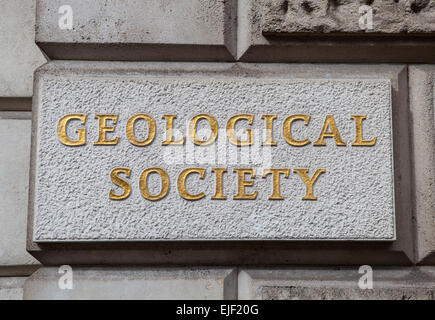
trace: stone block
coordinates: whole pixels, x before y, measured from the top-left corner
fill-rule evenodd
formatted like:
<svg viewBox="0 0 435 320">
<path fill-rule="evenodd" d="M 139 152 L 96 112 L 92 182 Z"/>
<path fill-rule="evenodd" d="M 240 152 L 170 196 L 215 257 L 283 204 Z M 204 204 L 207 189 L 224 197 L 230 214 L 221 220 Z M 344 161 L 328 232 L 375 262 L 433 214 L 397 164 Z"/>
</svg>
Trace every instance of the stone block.
<svg viewBox="0 0 435 320">
<path fill-rule="evenodd" d="M 0 120 L 30 120 L 31 122 L 32 116 L 32 115 L 31 111 L 26 111 L 28 112 L 22 111 L 0 111 Z"/>
<path fill-rule="evenodd" d="M 270 79 L 282 81 L 310 79 L 341 79 L 345 83 L 351 79 L 367 79 L 375 82 L 382 79 L 391 81 L 392 92 L 395 175 L 395 205 L 396 209 L 397 241 L 381 244 L 350 242 L 339 243 L 326 241 L 309 244 L 305 242 L 297 243 L 278 242 L 274 243 L 223 243 L 203 242 L 199 237 L 200 247 L 191 242 L 181 243 L 128 243 L 122 244 L 110 243 L 106 237 L 101 237 L 105 242 L 98 241 L 91 244 L 46 243 L 34 241 L 33 228 L 30 228 L 28 248 L 35 256 L 49 264 L 61 264 L 98 263 L 102 261 L 109 263 L 183 263 L 222 264 L 245 263 L 252 264 L 261 261 L 268 261 L 272 264 L 291 263 L 327 263 L 370 261 L 374 263 L 393 262 L 399 264 L 408 264 L 413 256 L 412 250 L 410 196 L 410 175 L 408 137 L 407 98 L 407 74 L 403 66 L 325 65 L 269 65 L 194 63 L 162 63 L 62 62 L 50 62 L 38 71 L 39 84 L 44 84 L 46 89 L 61 82 L 68 88 L 80 82 L 72 79 L 104 79 L 118 88 L 121 84 L 116 81 L 122 80 L 122 85 L 130 86 L 131 92 L 142 92 L 135 89 L 135 81 L 146 74 L 146 79 L 156 79 L 155 85 L 166 79 L 173 89 L 181 94 L 183 85 L 190 81 L 208 81 L 212 78 L 216 81 L 233 81 L 237 79 L 243 82 L 253 78 L 260 79 L 266 83 Z M 132 106 L 147 106 L 139 94 L 132 94 L 124 104 L 126 108 Z M 36 92 L 35 101 L 43 101 L 48 106 L 55 95 L 47 95 L 43 89 Z M 74 99 L 94 99 L 93 91 L 86 94 L 73 94 Z M 149 111 L 154 113 L 172 105 L 165 102 L 168 97 L 162 97 L 161 107 Z M 70 101 L 68 97 L 75 90 L 70 90 L 69 94 L 57 99 L 59 106 Z M 36 172 L 38 164 L 35 147 L 33 151 L 32 172 Z M 113 224 L 114 231 L 123 233 L 122 228 L 129 224 L 124 221 L 120 224 Z M 31 206 L 35 204 L 36 191 L 34 178 L 31 193 Z M 143 200 L 135 189 L 135 205 L 140 206 Z M 185 101 L 190 101 L 192 97 L 206 99 L 208 95 L 193 94 Z M 30 227 L 35 225 L 32 206 L 29 218 Z M 240 105 L 255 103 L 261 99 L 248 100 Z M 183 87 L 190 88 L 208 87 L 197 84 Z M 105 219 L 96 219 L 94 226 L 98 226 L 101 221 L 112 221 Z M 35 124 L 40 113 L 34 109 Z M 89 130 L 90 138 L 94 138 L 95 130 Z M 113 91 L 107 103 L 114 101 Z M 117 95 L 117 101 L 124 101 L 122 95 Z M 110 146 L 98 152 L 110 152 Z M 172 83 L 173 75 L 177 76 L 177 83 Z M 106 180 L 101 180 L 101 185 L 106 185 L 108 181 L 106 176 Z M 172 210 L 171 206 L 162 208 L 168 212 Z M 77 191 L 63 193 L 67 200 L 69 194 Z M 68 202 L 72 210 L 74 210 L 74 202 Z M 54 130 L 50 139 L 57 138 Z M 137 232 L 151 232 L 140 228 Z M 207 91 L 212 96 L 216 89 Z M 34 137 L 39 136 L 35 126 Z M 153 254 L 136 254 L 153 251 Z M 98 231 L 93 239 L 98 239 Z M 94 109 L 98 103 L 91 104 Z M 48 122 L 58 120 L 49 118 Z M 169 99 L 175 103 L 178 99 Z M 192 105 L 193 111 L 198 105 Z M 106 189 L 103 194 L 108 197 Z M 73 148 L 69 152 L 77 152 Z M 65 77 L 72 77 L 69 81 Z M 49 234 L 44 231 L 43 236 Z M 82 185 L 75 183 L 70 185 Z"/>
<path fill-rule="evenodd" d="M 187 60 L 230 61 L 234 60 L 236 45 L 236 1 L 211 1 L 193 0 L 146 1 L 126 0 L 93 1 L 77 0 L 69 4 L 72 11 L 72 30 L 59 28 L 59 20 L 64 21 L 65 9 L 61 7 L 67 3 L 61 0 L 37 0 L 36 42 L 51 59 L 102 60 Z"/>
<path fill-rule="evenodd" d="M 411 140 L 412 148 L 413 171 L 414 187 L 414 199 L 416 226 L 417 248 L 416 252 L 418 262 L 424 264 L 435 264 L 435 120 L 434 116 L 435 102 L 435 65 L 409 66 L 410 106 Z"/>
<path fill-rule="evenodd" d="M 261 62 L 422 62 L 433 63 L 435 46 L 433 39 L 435 28 L 434 20 L 435 6 L 434 2 L 415 0 L 410 1 L 400 0 L 374 1 L 284 0 L 239 0 L 238 5 L 238 52 L 237 57 L 240 61 Z M 359 21 L 363 13 L 359 13 L 359 8 L 363 5 L 367 6 L 373 11 L 373 29 L 365 28 L 361 29 Z"/>
<path fill-rule="evenodd" d="M 353 268 L 319 269 L 314 268 L 270 269 L 243 269 L 239 272 L 238 281 L 238 299 L 245 300 L 349 300 L 435 300 L 435 274 L 433 268 L 375 268 L 371 270 L 373 276 L 372 288 L 365 278 L 360 281 L 361 277 L 371 277 L 365 268 L 360 274 L 359 267 Z"/>
<path fill-rule="evenodd" d="M 25 281 L 28 277 L 0 277 L 0 300 L 22 300 L 23 298 L 23 289 Z"/>
<path fill-rule="evenodd" d="M 28 274 L 35 269 L 36 260 L 26 252 L 26 232 L 27 228 L 26 221 L 29 178 L 31 120 L 0 119 L 0 145 L 2 146 L 0 150 L 0 194 L 2 195 L 0 199 L 0 275 L 11 274 L 11 275 Z"/>
<path fill-rule="evenodd" d="M 189 268 L 172 269 L 160 268 L 156 269 L 144 268 L 122 268 L 72 267 L 72 277 L 67 279 L 61 277 L 66 275 L 62 269 L 60 273 L 58 267 L 43 267 L 26 280 L 24 291 L 24 299 L 29 300 L 39 299 L 62 300 L 102 299 L 106 300 L 119 299 L 148 300 L 208 300 L 237 299 L 237 273 L 234 269 L 216 268 L 212 269 L 204 268 L 189 269 Z M 71 289 L 67 288 L 67 283 L 72 283 Z"/>
<path fill-rule="evenodd" d="M 0 20 L 0 55 L 1 59 L 0 68 L 0 109 L 2 109 L 2 98 L 20 97 L 32 97 L 33 81 L 33 73 L 35 69 L 46 61 L 38 47 L 35 44 L 35 0 L 17 0 L 13 1 L 5 0 L 0 0 L 0 8 L 2 17 Z"/>
<path fill-rule="evenodd" d="M 39 71 L 37 88 L 39 98 L 34 106 L 37 154 L 34 175 L 34 207 L 33 241 L 38 242 L 193 240 L 292 240 L 395 241 L 391 83 L 388 78 L 370 79 L 294 79 L 284 76 L 278 80 L 265 76 L 260 78 L 229 76 L 206 79 L 202 77 L 154 78 L 138 71 L 134 78 L 113 74 L 97 80 L 91 73 L 65 73 L 54 78 Z M 52 130 L 64 116 L 72 113 L 86 115 L 86 137 L 81 146 L 70 146 L 60 143 L 59 135 Z M 153 119 L 155 135 L 147 146 L 134 145 L 125 133 L 128 119 L 143 112 Z M 195 145 L 188 130 L 192 118 L 207 113 L 216 123 L 216 138 L 207 147 Z M 168 180 L 168 189 L 164 197 L 154 199 L 146 195 L 141 183 L 145 169 L 160 167 Z M 239 122 L 236 131 L 249 127 L 252 132 L 252 146 L 236 147 L 225 127 L 230 117 L 248 113 L 252 118 L 250 124 Z M 97 146 L 99 121 L 93 119 L 99 114 L 114 114 L 118 117 L 115 131 L 118 141 L 109 146 Z M 185 139 L 184 145 L 165 146 L 165 121 L 162 115 L 177 115 L 173 130 L 179 130 Z M 131 186 L 129 198 L 116 199 L 108 193 L 122 194 L 122 190 L 110 176 L 113 168 L 127 168 L 132 172 L 125 178 Z M 339 141 L 316 142 L 329 115 L 338 128 Z M 252 187 L 242 192 L 255 195 L 241 197 L 238 168 L 248 168 L 254 172 Z M 281 175 L 279 196 L 272 196 L 272 178 L 263 174 L 274 168 L 287 171 L 287 179 Z M 297 171 L 304 167 L 311 179 L 315 173 L 323 172 L 313 188 L 312 195 L 307 196 L 306 186 Z M 263 146 L 265 125 L 263 115 L 274 115 L 275 121 L 271 126 L 275 146 Z M 361 138 L 371 142 L 355 146 L 355 122 L 352 115 L 365 117 Z M 285 118 L 301 113 L 310 116 L 310 122 L 285 129 Z M 155 195 L 160 193 L 160 179 L 155 172 L 147 181 L 147 193 Z M 180 178 L 183 170 L 202 169 L 204 176 L 201 180 L 193 174 L 184 182 L 185 193 L 180 189 Z M 221 198 L 215 199 L 217 175 L 212 172 L 212 168 L 223 168 L 227 173 L 222 177 Z M 199 141 L 210 135 L 210 125 L 203 119 L 197 125 Z M 288 130 L 298 140 L 310 139 L 304 146 L 292 144 L 283 132 Z M 147 136 L 143 121 L 136 124 L 138 139 L 142 140 Z M 67 135 L 75 140 L 78 123 L 76 119 L 74 124 L 70 124 Z"/>
</svg>

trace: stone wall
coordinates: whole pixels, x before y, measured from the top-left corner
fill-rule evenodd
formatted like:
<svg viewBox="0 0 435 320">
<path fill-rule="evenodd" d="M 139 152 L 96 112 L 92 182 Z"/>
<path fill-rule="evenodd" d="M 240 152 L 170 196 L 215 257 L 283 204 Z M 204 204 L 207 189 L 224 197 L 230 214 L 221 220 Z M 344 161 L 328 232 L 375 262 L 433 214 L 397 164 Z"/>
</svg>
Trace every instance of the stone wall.
<svg viewBox="0 0 435 320">
<path fill-rule="evenodd" d="M 0 55 L 1 59 L 0 68 L 0 119 L 1 127 L 0 139 L 2 147 L 0 153 L 0 183 L 1 187 L 0 208 L 0 299 L 22 299 L 24 282 L 27 277 L 39 268 L 39 262 L 26 252 L 26 241 L 28 189 L 30 157 L 31 107 L 33 91 L 33 71 L 47 61 L 34 42 L 35 18 L 36 5 L 33 1 L 21 0 L 17 1 L 1 0 L 0 5 L 1 18 L 0 23 Z"/>
<path fill-rule="evenodd" d="M 60 0 L 0 0 L 0 143 L 0 299 L 201 299 L 434 299 L 435 281 L 435 120 L 434 116 L 435 100 L 435 2 L 422 0 L 350 1 L 271 0 L 172 0 L 146 1 L 122 0 L 94 1 L 78 0 L 70 1 L 73 19 L 71 29 L 58 26 L 65 11 L 58 12 L 64 2 Z M 64 75 L 87 77 L 140 77 L 144 75 L 178 80 L 230 78 L 279 79 L 374 79 L 391 83 L 392 124 L 394 169 L 395 240 L 383 242 L 369 241 L 248 241 L 85 243 L 44 243 L 33 240 L 33 202 L 35 196 L 31 172 L 35 170 L 35 153 L 31 158 L 32 120 L 32 97 L 34 119 L 42 96 L 38 86 L 33 93 L 33 74 L 36 70 L 36 79 L 50 78 L 63 79 Z M 362 275 L 358 270 L 363 264 L 373 267 L 373 288 L 364 290 L 358 285 Z M 68 269 L 70 265 L 74 281 L 74 289 L 63 288 L 59 282 Z M 372 24 L 360 17 L 372 13 Z M 33 127 L 33 153 L 38 135 Z M 63 93 L 55 102 L 62 106 Z M 59 87 L 54 86 L 52 92 L 59 93 Z M 31 205 L 27 222 L 29 198 Z"/>
</svg>

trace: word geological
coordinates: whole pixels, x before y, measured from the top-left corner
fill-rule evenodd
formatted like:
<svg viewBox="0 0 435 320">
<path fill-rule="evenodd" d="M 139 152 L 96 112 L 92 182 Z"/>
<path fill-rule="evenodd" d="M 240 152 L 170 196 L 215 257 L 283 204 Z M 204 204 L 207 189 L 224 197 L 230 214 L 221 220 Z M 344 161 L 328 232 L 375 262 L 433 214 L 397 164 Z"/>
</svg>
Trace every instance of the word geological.
<svg viewBox="0 0 435 320">
<path fill-rule="evenodd" d="M 152 143 L 156 135 L 156 124 L 154 119 L 150 116 L 146 114 L 137 114 L 130 117 L 126 123 L 125 132 L 127 139 L 132 145 L 143 147 Z M 187 132 L 189 137 L 194 144 L 200 146 L 209 145 L 215 142 L 218 134 L 218 121 L 213 117 L 206 114 L 200 114 L 191 118 L 188 124 Z M 76 139 L 68 137 L 66 130 L 68 123 L 75 120 L 80 121 L 82 125 L 85 125 L 87 118 L 87 114 L 70 114 L 63 117 L 58 121 L 57 134 L 60 142 L 67 146 L 82 146 L 86 144 L 86 128 L 79 128 L 75 130 L 77 135 Z M 245 129 L 247 138 L 243 140 L 236 138 L 235 127 L 238 122 L 247 121 L 249 125 L 253 125 L 254 115 L 250 114 L 240 114 L 232 117 L 227 121 L 225 129 L 227 138 L 230 143 L 237 146 L 251 146 L 253 143 L 253 134 L 252 129 Z M 118 115 L 114 114 L 96 114 L 94 118 L 98 120 L 98 140 L 94 142 L 94 145 L 115 145 L 119 142 L 119 137 L 107 138 L 107 133 L 114 132 L 118 119 Z M 288 116 L 284 121 L 282 127 L 282 134 L 285 140 L 289 145 L 299 147 L 305 146 L 311 143 L 310 139 L 297 140 L 292 137 L 291 130 L 292 124 L 297 121 L 303 121 L 305 125 L 309 125 L 311 116 L 302 114 Z M 318 138 L 313 144 L 315 146 L 327 146 L 323 139 L 329 137 L 333 138 L 337 146 L 345 146 L 346 144 L 342 139 L 336 125 L 333 115 L 326 115 L 323 127 Z M 362 123 L 367 117 L 364 115 L 351 115 L 349 118 L 355 121 L 355 140 L 351 146 L 373 146 L 376 141 L 376 136 L 368 141 L 363 140 Z M 176 115 L 163 115 L 162 117 L 166 122 L 165 139 L 162 143 L 163 146 L 168 145 L 181 145 L 185 143 L 185 138 L 184 136 L 179 139 L 174 139 L 173 132 L 173 125 Z M 262 142 L 262 146 L 276 146 L 277 144 L 273 138 L 273 121 L 278 117 L 275 115 L 262 115 L 265 125 L 265 141 Z M 135 124 L 138 120 L 143 120 L 147 122 L 148 128 L 148 133 L 146 138 L 140 141 L 136 138 L 134 130 Z M 210 134 L 208 138 L 204 140 L 199 139 L 196 132 L 198 121 L 207 121 L 210 129 Z"/>
<path fill-rule="evenodd" d="M 156 167 L 144 169 L 139 178 L 139 189 L 143 198 L 152 201 L 162 200 L 169 193 L 170 178 L 164 169 Z M 75 147 L 86 145 L 86 126 L 87 114 L 70 114 L 64 116 L 58 121 L 57 134 L 59 141 L 66 146 Z M 142 147 L 149 145 L 154 141 L 156 134 L 156 124 L 154 119 L 146 114 L 135 114 L 127 120 L 125 128 L 125 136 L 132 145 Z M 195 145 L 204 146 L 214 143 L 217 137 L 219 129 L 218 122 L 214 117 L 207 114 L 198 114 L 190 119 L 187 126 L 187 136 Z M 235 132 L 236 125 L 243 122 L 249 126 L 253 125 L 254 115 L 250 114 L 239 114 L 229 118 L 225 127 L 226 137 L 230 143 L 239 147 L 250 146 L 254 143 L 252 128 L 245 128 L 245 134 L 243 139 L 237 136 Z M 115 128 L 118 121 L 118 114 L 94 114 L 98 122 L 98 138 L 93 145 L 116 145 L 120 138 L 115 136 Z M 249 168 L 234 168 L 233 173 L 237 174 L 237 194 L 232 197 L 236 200 L 256 200 L 258 191 L 253 190 L 247 191 L 246 188 L 254 188 L 255 169 Z M 130 178 L 131 168 L 116 168 L 110 171 L 111 182 L 122 189 L 122 193 L 118 194 L 113 190 L 109 190 L 109 198 L 113 200 L 125 200 L 131 193 L 131 185 L 126 179 Z M 289 146 L 302 147 L 311 144 L 310 139 L 295 139 L 292 135 L 292 124 L 297 121 L 302 121 L 305 126 L 309 125 L 311 116 L 302 114 L 294 114 L 284 119 L 282 126 L 282 136 Z M 206 168 L 187 168 L 179 173 L 177 179 L 177 189 L 180 196 L 189 201 L 199 200 L 207 196 L 203 192 L 195 194 L 189 193 L 186 184 L 187 177 L 194 174 L 199 175 L 199 179 L 204 179 Z M 326 146 L 324 138 L 333 138 L 337 146 L 346 146 L 339 133 L 333 115 L 326 115 L 323 125 L 317 140 L 313 142 L 313 146 Z M 316 200 L 313 191 L 313 185 L 322 174 L 326 173 L 326 169 L 315 169 L 310 179 L 308 168 L 297 168 L 292 171 L 299 176 L 305 185 L 305 194 L 301 200 Z M 284 168 L 270 168 L 263 170 L 261 177 L 265 178 L 270 175 L 272 179 L 272 190 L 268 200 L 284 200 L 280 192 L 280 176 L 289 177 L 291 170 Z M 364 146 L 369 147 L 376 144 L 376 136 L 368 140 L 363 140 L 363 122 L 367 115 L 350 115 L 350 119 L 354 121 L 355 131 L 353 146 Z M 165 140 L 161 142 L 162 146 L 175 145 L 181 145 L 185 143 L 186 137 L 175 138 L 173 132 L 174 119 L 178 117 L 175 115 L 163 115 L 162 117 L 165 121 Z M 227 199 L 223 189 L 223 177 L 228 168 L 211 168 L 211 172 L 215 175 L 215 194 L 211 196 L 211 200 L 223 200 Z M 277 142 L 273 139 L 273 121 L 277 119 L 277 115 L 260 115 L 264 122 L 264 128 L 265 135 L 261 146 L 276 146 Z M 152 174 L 160 175 L 160 192 L 156 194 L 150 194 L 148 186 L 148 177 Z M 148 130 L 146 138 L 138 141 L 135 130 L 135 124 L 139 121 L 146 121 Z M 204 139 L 200 139 L 197 134 L 197 126 L 199 121 L 206 121 L 210 130 L 209 136 Z M 75 130 L 75 136 L 67 136 L 73 131 L 66 128 L 73 122 L 81 122 Z M 126 178 L 121 178 L 121 174 Z M 108 137 L 109 132 L 112 136 Z"/>
</svg>

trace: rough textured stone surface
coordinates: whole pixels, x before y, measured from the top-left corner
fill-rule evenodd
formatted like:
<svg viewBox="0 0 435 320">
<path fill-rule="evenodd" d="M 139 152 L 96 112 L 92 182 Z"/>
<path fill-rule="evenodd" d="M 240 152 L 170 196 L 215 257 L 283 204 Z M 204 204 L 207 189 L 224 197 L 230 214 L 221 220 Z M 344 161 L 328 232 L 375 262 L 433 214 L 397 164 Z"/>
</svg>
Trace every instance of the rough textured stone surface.
<svg viewBox="0 0 435 320">
<path fill-rule="evenodd" d="M 26 278 L 27 277 L 0 277 L 0 300 L 22 300 L 23 298 L 23 289 Z"/>
<path fill-rule="evenodd" d="M 0 25 L 0 55 L 1 59 L 0 64 L 0 97 L 31 97 L 33 85 L 33 71 L 39 66 L 45 62 L 43 55 L 37 47 L 34 42 L 35 10 L 35 4 L 34 0 L 17 0 L 13 1 L 7 0 L 0 0 L 0 10 L 1 14 Z M 0 110 L 2 107 L 2 102 L 0 98 Z"/>
<path fill-rule="evenodd" d="M 435 102 L 435 66 L 424 65 L 420 66 L 412 66 L 409 68 L 410 88 L 410 115 L 412 126 L 412 144 L 414 168 L 414 193 L 415 213 L 417 225 L 416 233 L 417 239 L 417 258 L 420 263 L 435 263 L 435 120 L 434 116 Z"/>
<path fill-rule="evenodd" d="M 61 16 L 58 11 L 61 6 L 67 4 L 62 0 L 38 0 L 37 5 L 36 42 L 51 59 L 120 60 L 221 60 L 232 61 L 236 48 L 236 18 L 235 1 L 170 0 L 160 1 L 114 0 L 98 1 L 76 0 L 70 4 L 73 11 L 73 30 L 60 30 L 58 21 Z"/>
<path fill-rule="evenodd" d="M 285 269 L 244 269 L 239 272 L 238 285 L 238 298 L 242 300 L 248 299 L 279 300 L 299 299 L 304 300 L 308 299 L 319 300 L 365 299 L 422 300 L 435 300 L 435 274 L 433 268 L 406 268 L 402 269 L 386 268 L 373 268 L 373 289 L 359 289 L 359 280 L 364 274 L 358 272 L 358 268 L 350 269 L 306 269 L 301 268 Z"/>
<path fill-rule="evenodd" d="M 30 268 L 38 262 L 30 255 L 26 251 L 26 219 L 28 196 L 29 170 L 30 158 L 30 142 L 31 120 L 0 119 L 0 195 L 0 275 L 9 274 L 22 274 L 26 268 Z M 0 118 L 5 116 L 0 115 Z"/>
<path fill-rule="evenodd" d="M 237 12 L 238 16 L 238 36 L 237 57 L 239 61 L 262 62 L 384 62 L 388 63 L 397 62 L 435 63 L 434 23 L 435 5 L 433 1 L 422 7 L 419 12 L 414 13 L 410 7 L 417 11 L 420 6 L 411 5 L 415 1 L 399 0 L 396 4 L 394 0 L 377 0 L 372 3 L 374 15 L 374 29 L 367 32 L 356 30 L 359 26 L 359 18 L 358 7 L 368 2 L 342 0 L 338 1 L 314 0 L 290 0 L 287 6 L 284 1 L 248 0 L 239 0 Z M 415 32 L 419 32 L 419 36 L 408 35 Z"/>
<path fill-rule="evenodd" d="M 39 71 L 38 78 L 37 123 L 34 216 L 34 241 L 127 240 L 247 240 L 251 239 L 352 240 L 395 240 L 392 153 L 391 84 L 388 79 L 280 79 L 225 76 L 208 79 L 195 77 L 155 78 L 139 72 L 135 76 L 108 74 L 103 78 L 96 78 L 91 74 L 69 72 L 57 77 Z M 184 146 L 171 148 L 161 145 L 164 128 L 163 114 L 177 114 L 178 130 L 183 131 L 189 119 L 201 113 L 213 115 L 222 129 L 230 116 L 247 113 L 255 115 L 252 129 L 262 133 L 264 125 L 263 114 L 275 114 L 274 135 L 278 145 L 273 148 L 260 148 L 262 137 L 256 138 L 249 158 L 244 159 L 243 151 L 248 148 L 220 147 L 228 143 L 224 132 L 220 133 L 219 140 L 206 150 L 188 143 Z M 309 126 L 294 126 L 293 136 L 317 141 L 326 115 L 332 114 L 347 146 L 339 147 L 329 138 L 325 147 L 315 147 L 311 144 L 300 148 L 289 146 L 282 136 L 282 123 L 289 115 L 302 113 L 312 115 Z M 292 172 L 288 179 L 281 179 L 282 201 L 268 200 L 271 193 L 271 179 L 261 179 L 262 168 L 308 168 L 311 175 L 320 167 L 327 171 L 313 186 L 317 201 L 303 201 L 305 186 L 298 175 Z M 61 117 L 71 113 L 86 113 L 87 145 L 79 147 L 66 147 L 59 142 L 56 132 L 57 123 Z M 170 189 L 166 197 L 154 202 L 143 199 L 137 185 L 141 171 L 153 167 L 162 167 L 169 175 Z M 143 148 L 131 145 L 124 135 L 126 120 L 137 113 L 146 113 L 156 120 L 157 133 L 153 143 Z M 120 139 L 116 146 L 95 146 L 99 122 L 94 120 L 94 114 L 119 114 L 116 134 Z M 109 200 L 108 193 L 113 187 L 109 173 L 115 167 L 131 168 L 132 193 L 129 198 L 121 201 Z M 199 183 L 191 181 L 186 182 L 190 193 L 197 194 L 203 191 L 207 197 L 197 201 L 189 201 L 181 198 L 176 188 L 176 178 L 184 168 L 199 167 L 206 169 L 205 179 Z M 232 196 L 237 194 L 237 177 L 232 168 L 256 168 L 257 176 L 253 189 L 258 191 L 257 200 L 234 200 Z M 353 114 L 368 116 L 364 124 L 365 138 L 378 138 L 374 147 L 353 147 L 355 132 Z M 211 200 L 215 187 L 212 167 L 229 168 L 222 188 L 228 200 Z M 160 182 L 155 177 L 148 180 L 151 194 L 159 194 Z M 69 127 L 69 136 L 73 136 L 76 125 Z M 197 128 L 204 128 L 208 137 L 208 125 L 204 123 Z M 238 159 L 232 158 L 233 152 L 241 154 Z M 271 152 L 269 161 L 266 151 Z"/>
<path fill-rule="evenodd" d="M 72 267 L 72 273 L 73 289 L 59 289 L 59 279 L 65 274 L 56 267 L 44 267 L 35 273 L 26 281 L 24 291 L 24 299 L 55 299 L 70 300 L 93 299 L 120 299 L 153 300 L 169 299 L 178 300 L 210 300 L 237 299 L 237 272 L 232 269 L 217 268 L 213 269 L 199 268 L 168 269 L 164 268 L 155 269 L 143 268 L 96 268 Z"/>
<path fill-rule="evenodd" d="M 383 34 L 430 33 L 435 33 L 435 2 L 428 0 L 382 0 L 373 1 L 363 0 L 359 1 L 349 0 L 266 0 L 263 7 L 262 18 L 262 33 L 270 35 L 295 34 L 299 33 L 310 34 L 353 33 L 366 33 L 370 34 L 377 33 Z M 369 5 L 373 11 L 373 29 L 362 30 L 359 25 L 359 8 L 363 5 Z"/>
</svg>

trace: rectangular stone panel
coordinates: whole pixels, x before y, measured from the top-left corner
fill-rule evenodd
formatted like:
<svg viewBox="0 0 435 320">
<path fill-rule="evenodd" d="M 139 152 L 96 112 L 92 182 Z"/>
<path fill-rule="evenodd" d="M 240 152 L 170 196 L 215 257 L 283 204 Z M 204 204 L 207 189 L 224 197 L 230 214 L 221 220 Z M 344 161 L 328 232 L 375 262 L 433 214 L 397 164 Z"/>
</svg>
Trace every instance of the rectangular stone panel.
<svg viewBox="0 0 435 320">
<path fill-rule="evenodd" d="M 292 78 L 291 73 L 272 76 L 266 72 L 253 74 L 248 71 L 194 74 L 175 77 L 177 72 L 156 76 L 143 69 L 125 65 L 111 71 L 108 63 L 103 74 L 99 67 L 88 71 L 85 65 L 64 69 L 58 73 L 55 68 L 42 68 L 37 75 L 37 96 L 35 100 L 31 211 L 32 240 L 36 242 L 89 241 L 212 240 L 395 240 L 394 185 L 393 177 L 391 83 L 387 77 L 370 78 L 342 77 L 325 79 L 311 78 Z M 155 136 L 146 143 L 151 131 L 143 118 L 135 124 L 132 136 L 128 134 L 128 120 L 139 114 L 147 114 L 155 125 Z M 173 120 L 174 133 L 165 132 L 168 116 L 162 120 L 163 115 L 177 115 Z M 279 183 L 273 183 L 272 174 L 263 175 L 272 169 L 283 169 Z M 194 118 L 205 114 L 213 118 L 198 120 L 196 132 L 188 130 Z M 271 137 L 267 138 L 265 115 L 273 116 Z M 174 141 L 184 136 L 184 145 L 164 145 L 169 136 Z M 110 121 L 101 122 L 101 115 L 116 116 L 116 126 Z M 235 124 L 233 138 L 231 134 L 231 117 L 243 115 Z M 236 140 L 247 142 L 252 133 L 251 146 L 235 146 Z M 220 188 L 216 167 L 225 170 Z M 183 181 L 182 172 L 191 168 L 195 168 Z M 118 140 L 107 145 L 100 145 L 104 135 L 106 140 Z M 210 127 L 216 127 L 217 138 L 213 141 Z M 112 175 L 113 169 L 124 168 L 123 173 Z M 131 188 L 123 187 L 119 179 L 128 183 Z M 307 180 L 314 181 L 310 193 Z M 60 122 L 67 115 L 71 117 L 69 122 Z M 208 140 L 210 145 L 194 145 L 200 143 Z M 268 142 L 276 146 L 262 146 Z"/>
<path fill-rule="evenodd" d="M 298 268 L 276 269 L 243 269 L 239 272 L 238 281 L 238 299 L 243 300 L 433 300 L 435 292 L 435 271 L 433 267 L 410 268 L 375 268 L 365 265 L 360 267 L 350 268 L 327 269 L 315 268 L 308 269 Z"/>
<path fill-rule="evenodd" d="M 36 16 L 36 42 L 51 59 L 102 60 L 132 60 L 136 61 L 147 60 L 184 60 L 233 61 L 236 49 L 236 1 L 198 0 L 141 1 L 131 0 L 118 0 L 98 1 L 76 0 L 70 3 L 60 0 L 38 0 Z"/>
<path fill-rule="evenodd" d="M 227 299 L 234 300 L 237 296 L 237 274 L 235 270 L 222 268 L 160 268 L 156 269 L 146 268 L 90 268 L 61 266 L 63 267 L 48 267 L 42 268 L 29 277 L 24 286 L 24 300 L 31 300 L 78 300 L 95 299 L 110 300 L 117 299 L 152 300 L 220 300 Z"/>
</svg>

